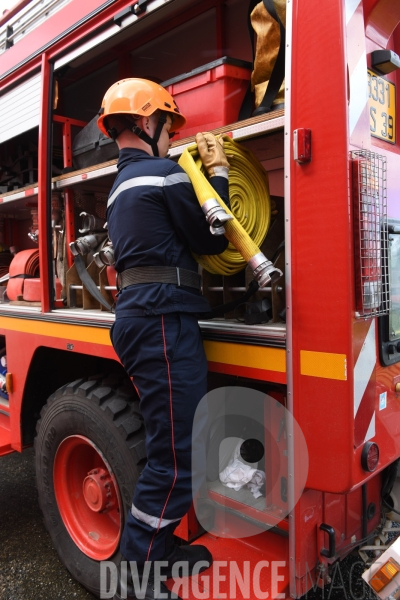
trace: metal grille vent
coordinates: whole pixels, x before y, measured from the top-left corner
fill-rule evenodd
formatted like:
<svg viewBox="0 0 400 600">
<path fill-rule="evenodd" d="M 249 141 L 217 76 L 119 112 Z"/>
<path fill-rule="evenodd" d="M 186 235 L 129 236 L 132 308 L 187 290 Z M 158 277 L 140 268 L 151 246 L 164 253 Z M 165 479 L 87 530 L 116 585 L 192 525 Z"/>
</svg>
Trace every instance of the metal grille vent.
<svg viewBox="0 0 400 600">
<path fill-rule="evenodd" d="M 355 261 L 357 317 L 367 317 L 387 314 L 390 306 L 389 287 L 388 252 L 387 192 L 387 174 L 386 157 L 366 150 L 351 152 L 353 172 L 354 223 L 355 235 Z"/>
</svg>

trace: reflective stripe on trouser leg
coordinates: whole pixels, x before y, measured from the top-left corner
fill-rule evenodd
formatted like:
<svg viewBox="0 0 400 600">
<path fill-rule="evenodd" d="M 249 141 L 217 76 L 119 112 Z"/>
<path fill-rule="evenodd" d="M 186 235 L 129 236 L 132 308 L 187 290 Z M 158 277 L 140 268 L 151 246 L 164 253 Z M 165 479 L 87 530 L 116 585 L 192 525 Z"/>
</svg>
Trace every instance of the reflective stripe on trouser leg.
<svg viewBox="0 0 400 600">
<path fill-rule="evenodd" d="M 129 512 L 121 543 L 121 551 L 127 559 L 141 562 L 163 558 L 166 535 L 177 526 L 178 521 L 185 515 L 192 501 L 191 451 L 192 447 L 192 424 L 197 405 L 206 392 L 207 364 L 197 320 L 191 315 L 174 313 L 161 316 L 122 318 L 117 319 L 112 332 L 112 338 L 115 349 L 127 371 L 133 378 L 140 394 L 140 406 L 146 426 L 146 446 L 148 461 L 137 484 L 133 500 L 134 507 L 139 511 L 156 519 L 157 528 L 137 517 L 141 514 Z M 171 525 L 160 527 L 159 519 L 171 521 Z"/>
<path fill-rule="evenodd" d="M 141 521 L 148 524 L 154 529 L 159 530 L 159 529 L 178 522 L 181 519 L 164 519 L 160 518 L 147 514 L 140 510 L 132 503 L 131 512 L 132 516 Z"/>
</svg>

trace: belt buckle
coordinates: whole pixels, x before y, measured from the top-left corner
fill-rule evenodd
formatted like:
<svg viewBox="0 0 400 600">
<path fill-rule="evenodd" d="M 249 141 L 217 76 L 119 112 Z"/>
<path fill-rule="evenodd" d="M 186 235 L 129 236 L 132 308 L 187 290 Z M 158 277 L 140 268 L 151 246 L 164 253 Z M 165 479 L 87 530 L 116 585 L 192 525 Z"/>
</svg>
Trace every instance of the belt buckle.
<svg viewBox="0 0 400 600">
<path fill-rule="evenodd" d="M 121 286 L 120 288 L 121 282 L 121 274 L 118 272 L 116 272 L 116 282 L 115 282 L 117 290 L 117 296 L 119 295 L 121 291 Z"/>
<path fill-rule="evenodd" d="M 177 283 L 177 287 L 181 287 L 180 277 L 179 268 L 180 267 L 175 267 L 176 269 Z"/>
</svg>

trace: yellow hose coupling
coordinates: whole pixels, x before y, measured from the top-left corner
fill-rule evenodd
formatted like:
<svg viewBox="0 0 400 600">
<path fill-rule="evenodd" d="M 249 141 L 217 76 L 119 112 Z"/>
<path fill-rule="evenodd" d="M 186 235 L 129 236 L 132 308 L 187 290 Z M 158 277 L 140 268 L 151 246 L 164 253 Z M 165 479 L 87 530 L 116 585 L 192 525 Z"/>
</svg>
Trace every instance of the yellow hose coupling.
<svg viewBox="0 0 400 600">
<path fill-rule="evenodd" d="M 268 260 L 262 252 L 259 252 L 250 259 L 248 263 L 250 267 L 253 271 L 253 276 L 258 282 L 260 287 L 266 287 L 270 283 L 272 283 L 276 280 L 282 275 L 282 271 L 274 266 L 272 262 Z"/>
<path fill-rule="evenodd" d="M 213 235 L 222 235 L 225 233 L 225 229 L 223 223 L 234 219 L 233 215 L 228 214 L 223 208 L 218 201 L 214 198 L 210 198 L 204 202 L 201 206 L 202 209 L 205 214 L 207 222 L 210 224 L 210 230 Z"/>
</svg>

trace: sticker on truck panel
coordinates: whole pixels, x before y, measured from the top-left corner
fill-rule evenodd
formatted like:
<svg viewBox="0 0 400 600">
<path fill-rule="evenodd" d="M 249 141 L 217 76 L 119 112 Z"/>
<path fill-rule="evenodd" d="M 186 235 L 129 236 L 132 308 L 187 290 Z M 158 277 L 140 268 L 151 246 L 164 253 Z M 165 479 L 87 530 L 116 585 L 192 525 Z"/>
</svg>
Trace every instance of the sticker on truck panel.
<svg viewBox="0 0 400 600">
<path fill-rule="evenodd" d="M 391 143 L 395 144 L 396 120 L 395 85 L 394 84 L 379 76 L 372 71 L 368 69 L 368 87 L 369 101 L 370 123 L 370 129 L 371 135 Z"/>
</svg>

